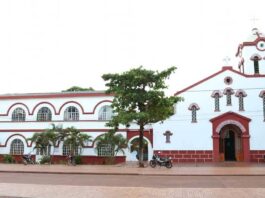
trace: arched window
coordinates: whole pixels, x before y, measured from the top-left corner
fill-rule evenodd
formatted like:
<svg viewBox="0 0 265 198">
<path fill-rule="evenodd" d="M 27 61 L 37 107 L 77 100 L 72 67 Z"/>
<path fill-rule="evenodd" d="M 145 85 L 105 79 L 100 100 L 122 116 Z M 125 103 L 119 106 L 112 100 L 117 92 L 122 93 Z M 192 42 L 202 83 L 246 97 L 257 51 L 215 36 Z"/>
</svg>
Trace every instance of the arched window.
<svg viewBox="0 0 265 198">
<path fill-rule="evenodd" d="M 23 142 L 19 139 L 15 139 L 11 142 L 10 153 L 12 155 L 23 155 L 24 151 L 24 146 Z"/>
<path fill-rule="evenodd" d="M 196 103 L 192 103 L 189 107 L 188 109 L 190 110 L 192 114 L 191 115 L 191 122 L 193 123 L 197 123 L 197 110 L 199 110 L 200 109 L 198 105 Z"/>
<path fill-rule="evenodd" d="M 50 109 L 46 107 L 42 107 L 38 112 L 37 115 L 37 121 L 51 121 L 52 115 Z"/>
<path fill-rule="evenodd" d="M 259 74 L 259 62 L 262 58 L 259 54 L 256 54 L 252 55 L 250 59 L 253 61 L 254 65 L 254 74 Z"/>
<path fill-rule="evenodd" d="M 71 153 L 72 147 L 72 146 L 67 144 L 63 144 L 63 156 L 67 156 Z M 77 156 L 79 154 L 78 149 L 78 148 L 77 146 L 74 150 L 74 155 Z"/>
<path fill-rule="evenodd" d="M 213 111 L 220 111 L 220 99 L 222 96 L 221 92 L 216 90 L 217 91 L 213 91 L 212 95 L 210 96 L 214 98 L 214 102 L 215 110 Z"/>
<path fill-rule="evenodd" d="M 227 106 L 231 106 L 232 104 L 232 94 L 234 94 L 234 93 L 233 89 L 229 88 L 226 88 L 224 91 L 224 95 L 226 95 L 226 104 Z"/>
<path fill-rule="evenodd" d="M 255 55 L 253 62 L 254 60 L 254 72 L 255 74 L 259 74 L 259 58 L 256 56 Z"/>
<path fill-rule="evenodd" d="M 112 116 L 113 116 L 113 112 L 111 106 L 106 105 L 102 107 L 101 107 L 99 111 L 98 119 L 101 120 L 111 120 Z"/>
<path fill-rule="evenodd" d="M 239 111 L 244 111 L 244 97 L 248 96 L 247 95 L 243 90 L 238 90 L 235 95 L 237 98 L 238 96 L 239 102 Z"/>
<path fill-rule="evenodd" d="M 12 116 L 12 121 L 25 121 L 25 116 L 26 118 L 25 111 L 21 108 L 17 108 L 13 111 Z"/>
<path fill-rule="evenodd" d="M 64 113 L 64 120 L 69 121 L 75 121 L 79 120 L 79 112 L 77 108 L 73 106 L 71 106 L 67 108 Z"/>
</svg>

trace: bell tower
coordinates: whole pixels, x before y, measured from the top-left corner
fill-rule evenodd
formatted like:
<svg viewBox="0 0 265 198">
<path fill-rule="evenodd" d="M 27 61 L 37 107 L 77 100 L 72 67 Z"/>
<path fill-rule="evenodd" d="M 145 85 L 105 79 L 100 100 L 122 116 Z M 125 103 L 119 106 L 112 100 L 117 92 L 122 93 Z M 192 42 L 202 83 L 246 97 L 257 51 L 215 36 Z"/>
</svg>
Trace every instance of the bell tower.
<svg viewBox="0 0 265 198">
<path fill-rule="evenodd" d="M 241 43 L 238 47 L 238 49 L 236 55 L 239 59 L 239 63 L 238 66 L 240 72 L 245 74 L 248 75 L 265 75 L 265 35 L 258 30 L 257 28 L 253 28 L 251 34 L 245 42 Z"/>
</svg>

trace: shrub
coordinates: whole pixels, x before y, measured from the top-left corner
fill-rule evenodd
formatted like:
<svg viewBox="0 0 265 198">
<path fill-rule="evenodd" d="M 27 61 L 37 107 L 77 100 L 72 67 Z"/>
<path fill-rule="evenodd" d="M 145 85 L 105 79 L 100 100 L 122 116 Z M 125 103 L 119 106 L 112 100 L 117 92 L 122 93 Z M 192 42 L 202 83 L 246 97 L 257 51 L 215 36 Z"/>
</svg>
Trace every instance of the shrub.
<svg viewBox="0 0 265 198">
<path fill-rule="evenodd" d="M 6 154 L 8 155 L 4 155 L 3 158 L 4 163 L 15 163 L 15 161 L 12 155 Z"/>
<path fill-rule="evenodd" d="M 80 155 L 77 156 L 76 155 L 74 159 L 76 164 L 82 164 L 82 160 Z"/>
<path fill-rule="evenodd" d="M 51 157 L 49 156 L 42 156 L 42 158 L 40 160 L 40 164 L 50 164 L 51 162 Z"/>
</svg>

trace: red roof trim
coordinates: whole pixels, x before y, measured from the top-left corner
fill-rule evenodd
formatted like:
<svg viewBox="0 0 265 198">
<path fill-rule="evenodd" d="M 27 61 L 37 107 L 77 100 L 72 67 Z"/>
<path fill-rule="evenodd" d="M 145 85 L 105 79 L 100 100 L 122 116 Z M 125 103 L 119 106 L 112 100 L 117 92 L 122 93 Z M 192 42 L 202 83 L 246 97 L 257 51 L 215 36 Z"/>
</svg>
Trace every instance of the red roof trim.
<svg viewBox="0 0 265 198">
<path fill-rule="evenodd" d="M 0 95 L 0 100 L 11 99 L 32 99 L 49 98 L 61 98 L 78 97 L 93 97 L 108 96 L 112 96 L 115 94 L 98 93 L 70 93 L 72 94 L 66 93 L 60 93 L 56 94 L 46 94 L 40 95 L 36 94 L 18 95 Z"/>
<path fill-rule="evenodd" d="M 240 49 L 242 49 L 246 46 L 256 46 L 259 41 L 265 41 L 265 38 L 263 37 L 258 37 L 255 41 L 251 42 L 244 42 L 238 46 L 238 49 L 236 55 L 237 57 L 239 55 Z"/>
<path fill-rule="evenodd" d="M 174 94 L 175 96 L 180 94 L 200 84 L 216 76 L 225 71 L 229 70 L 244 77 L 249 78 L 265 77 L 265 75 L 261 75 L 257 74 L 253 75 L 247 75 L 235 70 L 230 66 L 226 66 L 222 68 L 223 69 L 209 76 L 194 84 L 179 91 Z"/>
<path fill-rule="evenodd" d="M 29 108 L 28 107 L 28 106 L 23 103 L 14 103 L 16 104 L 12 104 L 8 109 L 6 114 L 0 114 L 0 116 L 4 116 L 2 115 L 7 116 L 8 116 L 11 110 L 14 106 L 18 106 L 21 105 L 22 106 L 27 110 L 28 114 L 26 115 L 31 115 L 30 112 Z M 13 109 L 15 110 L 17 108 L 19 108 L 17 107 L 15 108 Z"/>
<path fill-rule="evenodd" d="M 40 102 L 36 105 L 34 107 L 30 115 L 33 115 L 37 107 L 44 104 L 46 105 L 43 107 L 47 107 L 47 105 L 51 107 L 53 109 L 55 116 L 56 114 L 56 110 L 54 105 L 49 102 L 47 102 L 43 101 L 45 102 Z"/>
<path fill-rule="evenodd" d="M 234 112 L 229 112 L 231 111 L 227 112 L 218 116 L 214 118 L 210 119 L 210 122 L 212 122 L 223 117 L 226 117 L 228 115 L 233 115 L 237 117 L 239 117 L 245 120 L 250 121 L 251 121 L 251 119 L 241 115 Z"/>
<path fill-rule="evenodd" d="M 103 103 L 112 103 L 112 101 L 110 100 L 104 100 L 100 101 L 94 106 L 93 111 L 89 112 L 85 112 L 83 106 L 79 103 L 75 101 L 68 101 L 62 104 L 60 107 L 58 112 L 56 112 L 56 108 L 55 107 L 52 103 L 46 102 L 41 102 L 34 106 L 34 107 L 31 113 L 28 107 L 28 106 L 23 103 L 15 103 L 10 106 L 7 111 L 7 113 L 0 114 L 0 116 L 8 116 L 12 108 L 14 108 L 14 106 L 21 105 L 25 107 L 28 113 L 28 115 L 33 115 L 36 109 L 39 105 L 45 104 L 49 105 L 53 108 L 54 112 L 54 115 L 60 115 L 61 113 L 62 108 L 66 105 L 71 104 L 75 104 L 80 107 L 81 110 L 83 115 L 90 114 L 95 114 L 95 112 L 98 106 Z M 26 122 L 28 121 L 24 121 L 22 122 Z M 2 122 L 1 120 L 0 122 Z M 6 122 L 5 120 L 4 122 Z M 45 106 L 46 108 L 46 105 Z"/>
<path fill-rule="evenodd" d="M 48 129 L 1 129 L 0 132 L 30 132 L 28 133 L 37 132 L 46 132 L 44 131 Z M 81 132 L 106 132 L 110 130 L 110 128 L 107 128 L 103 129 L 77 129 Z M 116 131 L 123 132 L 129 130 L 125 128 L 123 129 L 119 129 Z M 10 136 L 18 135 L 23 136 L 20 134 L 15 134 L 13 135 Z M 137 130 L 136 128 L 135 130 Z"/>
<path fill-rule="evenodd" d="M 24 135 L 20 134 L 12 134 L 12 135 L 8 137 L 4 145 L 0 145 L 0 147 L 6 147 L 8 142 L 11 138 L 15 136 L 19 136 L 23 138 L 27 145 L 25 146 L 30 147 L 32 146 L 32 142 L 30 145 L 27 140 L 27 139 Z"/>
</svg>

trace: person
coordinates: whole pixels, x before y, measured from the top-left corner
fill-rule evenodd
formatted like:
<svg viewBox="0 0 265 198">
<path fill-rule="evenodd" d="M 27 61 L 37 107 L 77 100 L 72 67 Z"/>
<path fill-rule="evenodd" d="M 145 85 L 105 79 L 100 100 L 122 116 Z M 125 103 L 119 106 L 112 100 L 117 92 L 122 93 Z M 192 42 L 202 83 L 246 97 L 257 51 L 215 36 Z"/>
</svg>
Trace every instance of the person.
<svg viewBox="0 0 265 198">
<path fill-rule="evenodd" d="M 68 165 L 75 165 L 75 160 L 72 152 L 69 152 L 68 157 Z"/>
</svg>

